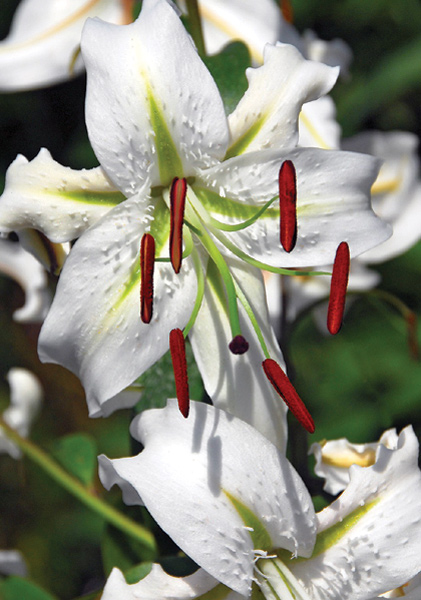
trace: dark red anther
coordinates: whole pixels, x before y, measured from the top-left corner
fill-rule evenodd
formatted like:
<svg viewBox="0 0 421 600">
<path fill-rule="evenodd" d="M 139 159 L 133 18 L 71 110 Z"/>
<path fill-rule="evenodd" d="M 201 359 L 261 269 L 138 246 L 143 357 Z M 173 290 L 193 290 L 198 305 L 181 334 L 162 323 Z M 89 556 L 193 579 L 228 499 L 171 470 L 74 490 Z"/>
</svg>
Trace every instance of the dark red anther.
<svg viewBox="0 0 421 600">
<path fill-rule="evenodd" d="M 290 410 L 301 424 L 309 433 L 313 433 L 315 429 L 314 421 L 294 387 L 287 376 L 277 362 L 270 358 L 265 360 L 262 364 L 265 374 L 276 391 L 285 402 Z"/>
<path fill-rule="evenodd" d="M 406 316 L 407 329 L 408 333 L 408 340 L 409 350 L 411 355 L 414 360 L 419 360 L 419 348 L 417 336 L 417 315 L 410 310 Z"/>
<path fill-rule="evenodd" d="M 142 236 L 140 250 L 140 268 L 141 272 L 140 295 L 140 300 L 141 308 L 140 312 L 141 320 L 146 324 L 150 322 L 153 314 L 153 278 L 155 258 L 155 241 L 152 235 L 148 233 L 146 233 Z"/>
<path fill-rule="evenodd" d="M 230 351 L 234 354 L 239 355 L 244 354 L 249 349 L 249 345 L 246 339 L 241 335 L 236 335 L 229 344 L 228 346 Z"/>
<path fill-rule="evenodd" d="M 176 274 L 179 273 L 181 267 L 183 246 L 182 232 L 187 188 L 187 183 L 185 178 L 181 179 L 175 178 L 172 183 L 170 193 L 171 222 L 170 235 L 170 253 L 171 263 Z"/>
<path fill-rule="evenodd" d="M 291 3 L 289 0 L 280 0 L 280 4 L 282 15 L 285 21 L 292 24 L 293 22 L 293 11 Z"/>
<path fill-rule="evenodd" d="M 337 249 L 332 273 L 330 291 L 327 319 L 327 325 L 329 332 L 333 335 L 337 334 L 341 328 L 345 304 L 345 300 L 348 282 L 350 265 L 350 253 L 348 243 L 342 242 Z"/>
<path fill-rule="evenodd" d="M 297 225 L 296 202 L 297 197 L 296 188 L 296 174 L 294 164 L 289 160 L 285 160 L 282 165 L 279 172 L 279 188 L 280 210 L 280 240 L 283 247 L 286 252 L 291 252 L 295 246 L 297 237 Z"/>
<path fill-rule="evenodd" d="M 189 413 L 189 390 L 184 336 L 182 331 L 179 328 L 171 330 L 169 338 L 169 343 L 173 367 L 178 404 L 180 411 L 185 418 L 187 418 Z"/>
</svg>

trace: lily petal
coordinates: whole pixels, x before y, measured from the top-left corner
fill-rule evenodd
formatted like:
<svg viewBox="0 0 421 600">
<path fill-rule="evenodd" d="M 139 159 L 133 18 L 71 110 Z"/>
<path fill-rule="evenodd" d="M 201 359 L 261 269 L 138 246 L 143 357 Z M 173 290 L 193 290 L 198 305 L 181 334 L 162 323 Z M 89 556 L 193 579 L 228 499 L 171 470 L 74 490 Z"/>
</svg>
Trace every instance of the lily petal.
<svg viewBox="0 0 421 600">
<path fill-rule="evenodd" d="M 371 467 L 364 468 L 354 465 L 350 471 L 350 483 L 343 493 L 335 502 L 318 514 L 318 541 L 311 559 L 289 564 L 291 571 L 303 582 L 313 600 L 330 600 L 339 596 L 343 600 L 370 600 L 375 596 L 402 585 L 419 572 L 419 557 L 421 530 L 421 473 L 418 467 L 418 442 L 411 427 L 406 427 L 399 436 L 397 448 L 390 450 L 383 445 L 379 445 L 376 463 Z"/>
<path fill-rule="evenodd" d="M 20 244 L 6 239 L 0 239 L 0 271 L 8 275 L 17 281 L 21 286 L 25 293 L 25 302 L 24 306 L 15 311 L 13 316 L 16 321 L 23 322 L 43 322 L 51 303 L 51 295 L 48 288 L 48 282 L 45 270 L 33 256 L 24 250 Z"/>
<path fill-rule="evenodd" d="M 325 96 L 304 105 L 300 114 L 299 123 L 299 145 L 303 147 L 318 147 L 324 149 L 337 149 L 340 145 L 340 127 L 336 120 L 336 108 L 333 101 L 329 96 Z"/>
<path fill-rule="evenodd" d="M 83 63 L 79 58 L 72 69 L 72 64 L 78 49 L 82 28 L 86 18 L 97 15 L 110 22 L 124 23 L 124 2 L 113 0 L 34 0 L 23 0 L 16 11 L 9 35 L 0 44 L 0 90 L 9 92 L 32 89 L 57 83 L 69 79 L 83 69 Z"/>
<path fill-rule="evenodd" d="M 310 496 L 300 478 L 282 453 L 263 436 L 243 421 L 211 406 L 191 401 L 189 419 L 184 419 L 178 409 L 176 401 L 169 401 L 166 408 L 146 411 L 135 419 L 131 427 L 131 434 L 145 445 L 144 451 L 136 457 L 119 459 L 111 461 L 104 456 L 100 457 L 100 477 L 107 489 L 117 482 L 124 489 L 132 487 L 132 500 L 138 494 L 137 503 L 143 502 L 160 525 L 188 555 L 211 575 L 238 593 L 248 595 L 251 589 L 255 551 L 269 551 L 280 546 L 296 554 L 308 556 L 312 551 L 314 536 L 314 514 Z"/>
<path fill-rule="evenodd" d="M 192 600 L 200 597 L 207 593 L 215 593 L 215 600 L 240 600 L 244 597 L 226 588 L 202 569 L 200 569 L 191 575 L 184 577 L 174 577 L 167 574 L 159 564 L 153 564 L 151 571 L 145 578 L 134 584 L 130 585 L 126 583 L 124 576 L 118 568 L 113 569 L 106 583 L 101 600 L 136 600 L 140 598 L 144 600 Z"/>
<path fill-rule="evenodd" d="M 212 278 L 208 269 L 206 287 L 203 302 L 192 331 L 189 335 L 196 360 L 207 392 L 216 407 L 225 410 L 252 425 L 281 450 L 285 453 L 287 440 L 286 405 L 274 391 L 262 368 L 262 362 L 265 358 L 256 334 L 242 306 L 240 308 L 242 334 L 249 343 L 249 350 L 242 355 L 233 355 L 227 346 L 231 339 L 231 334 L 224 293 L 219 284 L 216 273 Z M 269 324 L 269 318 L 261 272 L 250 267 L 246 269 L 239 261 L 231 260 L 229 265 L 231 273 L 250 303 L 266 342 L 271 356 L 284 367 L 281 351 Z"/>
<path fill-rule="evenodd" d="M 91 225 L 97 221 L 107 212 L 125 198 L 112 184 L 100 167 L 88 170 L 77 171 L 61 165 L 53 160 L 48 150 L 42 149 L 34 160 L 29 162 L 20 154 L 7 170 L 5 190 L 0 199 L 0 230 L 7 232 L 30 228 L 38 229 L 54 242 L 64 242 L 77 238 Z"/>
<path fill-rule="evenodd" d="M 170 184 L 173 178 L 192 175 L 196 168 L 209 166 L 224 156 L 228 139 L 227 123 L 221 98 L 215 83 L 196 51 L 173 7 L 165 0 L 144 0 L 140 17 L 129 26 L 115 26 L 96 20 L 88 20 L 82 38 L 82 51 L 88 75 L 86 110 L 87 127 L 91 143 L 99 160 L 115 184 L 128 195 L 134 195 L 148 173 L 153 185 Z"/>
<path fill-rule="evenodd" d="M 255 69 L 248 69 L 246 73 L 249 83 L 249 87 L 235 110 L 229 117 L 229 124 L 231 135 L 231 143 L 227 156 L 235 156 L 244 152 L 250 152 L 267 148 L 275 148 L 295 147 L 298 141 L 298 116 L 304 103 L 314 100 L 329 92 L 335 83 L 339 70 L 316 62 L 306 60 L 295 47 L 278 43 L 275 47 L 268 44 L 265 48 L 264 65 Z"/>
<path fill-rule="evenodd" d="M 225 234 L 229 240 L 249 256 L 275 267 L 307 267 L 332 263 L 339 242 L 348 241 L 352 258 L 390 237 L 390 227 L 375 216 L 370 205 L 370 189 L 379 169 L 378 160 L 363 154 L 322 150 L 315 148 L 298 148 L 283 151 L 270 150 L 244 154 L 205 171 L 202 176 L 208 186 L 221 196 L 220 202 L 213 201 L 210 207 L 216 217 L 229 223 L 241 220 L 241 213 L 248 210 L 248 217 L 255 213 L 256 207 L 277 196 L 277 179 L 280 166 L 284 160 L 291 160 L 295 166 L 297 178 L 297 210 L 298 232 L 296 245 L 293 252 L 288 253 L 283 250 L 279 240 L 278 209 L 269 209 L 254 224 L 243 230 Z M 238 214 L 225 215 L 223 195 L 238 203 Z"/>
<path fill-rule="evenodd" d="M 147 326 L 140 320 L 140 280 L 139 257 L 140 240 L 151 219 L 144 215 L 144 204 L 137 196 L 124 202 L 111 211 L 77 241 L 64 265 L 53 304 L 40 333 L 39 348 L 40 360 L 62 364 L 78 375 L 84 385 L 91 417 L 110 413 L 104 406 L 108 400 L 125 388 L 165 353 L 168 348 L 169 331 L 175 327 L 183 328 L 187 322 L 194 304 L 196 293 L 196 276 L 188 258 L 183 263 L 183 271 L 176 276 L 168 262 L 155 264 L 154 319 Z"/>
</svg>

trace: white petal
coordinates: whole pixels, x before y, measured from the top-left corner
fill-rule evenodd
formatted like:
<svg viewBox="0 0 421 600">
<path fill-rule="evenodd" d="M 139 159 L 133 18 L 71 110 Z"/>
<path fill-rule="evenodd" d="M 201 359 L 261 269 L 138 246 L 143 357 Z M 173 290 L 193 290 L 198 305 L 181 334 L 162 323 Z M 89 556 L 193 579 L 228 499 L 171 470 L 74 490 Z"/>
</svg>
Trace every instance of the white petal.
<svg viewBox="0 0 421 600">
<path fill-rule="evenodd" d="M 118 203 L 124 200 L 124 196 L 113 186 L 100 167 L 89 170 L 78 171 L 65 167 L 54 161 L 47 149 L 42 149 L 36 158 L 29 162 L 20 154 L 7 170 L 5 191 L 0 199 L 0 229 L 7 232 L 21 229 L 32 228 L 40 230 L 53 242 L 69 241 L 81 235 L 84 231 Z"/>
<path fill-rule="evenodd" d="M 196 297 L 196 276 L 187 258 L 179 275 L 175 275 L 169 263 L 155 263 L 154 316 L 150 324 L 143 324 L 140 318 L 140 278 L 136 274 L 138 269 L 140 241 L 150 218 L 145 212 L 146 201 L 135 197 L 120 204 L 81 237 L 72 249 L 63 269 L 52 306 L 41 331 L 39 349 L 41 360 L 62 364 L 79 376 L 85 388 L 91 417 L 110 413 L 104 405 L 111 397 L 111 406 L 115 405 L 113 397 L 128 385 L 164 354 L 168 347 L 169 331 L 175 327 L 185 327 Z"/>
<path fill-rule="evenodd" d="M 23 557 L 19 551 L 13 550 L 0 550 L 0 573 L 7 576 L 10 575 L 16 575 L 24 578 L 27 574 L 27 568 Z"/>
<path fill-rule="evenodd" d="M 265 48 L 265 61 L 263 66 L 256 69 L 248 69 L 246 73 L 249 81 L 249 87 L 236 109 L 229 117 L 229 124 L 231 135 L 231 147 L 228 151 L 228 156 L 273 147 L 282 148 L 295 146 L 298 139 L 298 116 L 304 103 L 314 100 L 329 92 L 337 78 L 338 70 L 319 63 L 305 60 L 295 47 L 283 44 L 272 46 L 268 44 Z"/>
<path fill-rule="evenodd" d="M 37 88 L 57 83 L 72 78 L 71 65 L 79 46 L 82 27 L 87 17 L 97 15 L 108 21 L 118 23 L 124 20 L 123 2 L 112 0 L 41 0 L 22 0 L 16 12 L 9 35 L 0 44 L 0 90 L 9 92 Z M 82 61 L 77 59 L 74 71 L 79 73 L 83 67 Z"/>
<path fill-rule="evenodd" d="M 146 577 L 134 584 L 130 585 L 126 583 L 124 576 L 118 568 L 113 569 L 106 583 L 101 600 L 140 600 L 192 600 L 201 596 L 206 593 L 210 593 L 209 600 L 212 598 L 212 590 L 218 586 L 216 598 L 220 600 L 241 600 L 241 596 L 226 588 L 226 594 L 221 596 L 221 584 L 201 569 L 186 577 L 176 577 L 168 575 L 159 564 L 153 564 L 151 572 Z"/>
<path fill-rule="evenodd" d="M 55 275 L 59 274 L 70 250 L 70 242 L 60 243 L 53 243 L 40 232 L 33 229 L 23 229 L 18 232 L 19 241 L 23 248 L 29 253 L 43 266 L 45 270 Z"/>
<path fill-rule="evenodd" d="M 340 142 L 340 128 L 336 120 L 336 109 L 332 99 L 326 96 L 304 104 L 301 112 L 299 116 L 299 145 L 303 147 L 318 147 L 324 149 L 334 149 L 339 148 Z"/>
<path fill-rule="evenodd" d="M 38 379 L 32 373 L 25 369 L 16 367 L 11 369 L 7 374 L 7 378 L 10 388 L 10 406 L 3 412 L 3 418 L 5 422 L 22 436 L 27 437 L 31 426 L 40 409 L 43 397 L 43 392 Z M 6 435 L 0 429 L 0 452 L 6 452 L 11 456 L 16 459 L 21 457 L 21 451 L 14 443 L 9 440 Z"/>
<path fill-rule="evenodd" d="M 286 405 L 276 393 L 263 372 L 262 363 L 265 357 L 250 321 L 241 305 L 240 309 L 242 333 L 249 343 L 249 349 L 244 355 L 235 355 L 230 352 L 228 345 L 232 338 L 226 307 L 208 279 L 202 306 L 190 336 L 196 362 L 199 368 L 207 392 L 216 407 L 225 410 L 251 424 L 282 451 L 285 452 L 287 439 Z M 252 308 L 266 341 L 271 356 L 284 367 L 281 352 L 269 324 L 269 319 L 262 279 L 259 271 L 250 267 L 246 268 L 237 261 L 230 261 L 230 272 L 240 285 Z"/>
<path fill-rule="evenodd" d="M 311 499 L 303 483 L 283 454 L 259 433 L 243 421 L 208 405 L 191 402 L 189 418 L 185 419 L 180 413 L 176 401 L 169 401 L 166 409 L 149 410 L 137 417 L 131 427 L 131 434 L 144 444 L 145 450 L 136 457 L 110 461 L 105 457 L 100 457 L 100 477 L 107 488 L 125 480 L 124 488 L 133 487 L 158 523 L 188 555 L 214 577 L 240 594 L 249 595 L 253 576 L 254 554 L 252 534 L 227 494 L 229 494 L 255 514 L 254 535 L 261 533 L 262 537 L 256 544 L 257 551 L 264 535 L 275 548 L 282 547 L 301 555 L 311 554 L 314 537 L 314 515 Z"/>
<path fill-rule="evenodd" d="M 241 40 L 247 45 L 254 61 L 258 63 L 263 62 L 263 49 L 266 43 L 273 43 L 284 38 L 282 36 L 285 25 L 281 11 L 272 0 L 259 0 L 258 4 L 253 0 L 232 0 L 228 2 L 224 0 L 199 0 L 199 8 L 202 19 L 206 48 L 209 54 L 213 54 L 219 52 L 225 44 L 233 40 Z"/>
<path fill-rule="evenodd" d="M 383 444 L 388 448 L 393 449 L 397 447 L 397 435 L 395 430 L 388 430 L 382 436 L 378 442 L 363 444 L 352 444 L 345 438 L 329 441 L 323 444 L 313 443 L 309 450 L 309 454 L 313 454 L 316 460 L 316 464 L 314 470 L 317 475 L 325 479 L 323 489 L 335 496 L 347 487 L 350 477 L 350 468 L 353 463 L 363 467 L 371 466 L 375 462 L 376 454 L 379 444 Z"/>
<path fill-rule="evenodd" d="M 331 505 L 318 514 L 318 536 L 324 536 L 327 545 L 323 548 L 316 545 L 314 556 L 307 561 L 289 565 L 291 569 L 311 592 L 312 600 L 332 600 L 338 598 L 342 600 L 370 600 L 375 596 L 402 585 L 419 572 L 421 545 L 421 473 L 418 467 L 418 443 L 412 429 L 408 427 L 401 432 L 396 450 L 391 450 L 380 444 L 375 465 L 365 468 L 354 465 L 350 471 L 350 483 L 341 496 Z"/>
<path fill-rule="evenodd" d="M 339 66 L 341 71 L 341 76 L 349 76 L 349 67 L 352 60 L 352 51 L 348 45 L 342 39 L 335 39 L 331 41 L 326 41 L 319 39 L 313 31 L 307 30 L 302 37 L 302 41 L 304 48 L 303 54 L 310 60 L 321 62 L 330 66 Z"/>
<path fill-rule="evenodd" d="M 206 171 L 201 175 L 208 187 L 241 204 L 258 207 L 278 195 L 278 172 L 283 161 L 289 159 L 294 163 L 297 175 L 297 211 L 298 229 L 296 246 L 290 254 L 282 249 L 279 238 L 279 216 L 269 217 L 270 212 L 263 215 L 252 225 L 238 232 L 226 233 L 226 237 L 251 257 L 276 267 L 308 267 L 333 263 L 338 243 L 345 241 L 349 243 L 352 258 L 383 241 L 390 235 L 390 228 L 374 215 L 369 202 L 371 185 L 378 171 L 378 161 L 367 155 L 338 151 L 331 151 L 312 148 L 297 148 L 283 151 L 270 150 L 263 152 L 247 153 Z M 214 216 L 228 222 L 238 222 L 244 219 L 225 217 L 217 212 L 224 208 L 221 202 L 222 209 L 215 207 Z"/>
<path fill-rule="evenodd" d="M 419 181 L 419 163 L 417 155 L 418 138 L 407 132 L 393 132 L 385 133 L 376 131 L 363 133 L 343 142 L 343 146 L 352 150 L 366 152 L 382 159 L 384 163 L 372 188 L 373 208 L 376 213 L 393 226 L 393 234 L 389 240 L 360 257 L 362 261 L 369 263 L 383 262 L 397 256 L 407 250 L 421 238 L 421 228 L 419 224 L 421 215 L 421 185 Z"/>
<path fill-rule="evenodd" d="M 140 16 L 136 22 L 127 26 L 112 26 L 97 20 L 88 20 L 82 38 L 82 49 L 88 76 L 86 110 L 88 131 L 92 145 L 101 163 L 113 181 L 129 196 L 136 192 L 148 173 L 154 185 L 169 184 L 174 176 L 192 175 L 196 167 L 204 167 L 224 156 L 228 137 L 227 124 L 221 98 L 213 79 L 200 59 L 176 13 L 166 0 L 144 0 Z M 159 169 L 172 170 L 164 164 L 170 154 L 172 162 L 180 162 L 183 173 L 171 173 L 168 181 L 163 181 Z M 167 130 L 154 124 L 154 119 L 161 117 Z M 152 110 L 150 102 L 153 98 L 156 104 L 156 113 Z"/>
<path fill-rule="evenodd" d="M 0 239 L 0 271 L 15 279 L 23 289 L 25 294 L 25 302 L 24 306 L 15 311 L 13 316 L 16 321 L 23 322 L 43 322 L 51 303 L 51 295 L 48 288 L 48 280 L 45 271 L 38 261 L 30 254 L 24 250 L 20 244 L 6 239 Z"/>
</svg>

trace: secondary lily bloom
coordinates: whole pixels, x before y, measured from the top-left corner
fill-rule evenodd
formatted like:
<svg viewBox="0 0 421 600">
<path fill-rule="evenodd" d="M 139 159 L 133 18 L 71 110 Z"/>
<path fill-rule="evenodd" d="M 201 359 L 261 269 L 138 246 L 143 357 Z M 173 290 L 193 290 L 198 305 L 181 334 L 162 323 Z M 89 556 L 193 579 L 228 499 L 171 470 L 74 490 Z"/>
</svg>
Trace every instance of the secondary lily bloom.
<svg viewBox="0 0 421 600">
<path fill-rule="evenodd" d="M 24 560 L 20 552 L 16 550 L 0 550 L 0 574 L 6 576 L 11 575 L 15 575 L 23 577 L 27 575 L 27 568 Z"/>
<path fill-rule="evenodd" d="M 87 18 L 97 15 L 110 22 L 123 24 L 131 21 L 128 0 L 22 0 L 15 14 L 9 35 L 0 42 L 0 92 L 12 92 L 48 86 L 69 79 L 83 69 L 83 63 L 79 55 L 81 30 Z"/>
<path fill-rule="evenodd" d="M 31 227 L 41 230 L 49 239 L 59 242 L 79 237 L 64 266 L 53 305 L 40 336 L 41 359 L 61 363 L 82 378 L 92 416 L 104 414 L 107 401 L 130 383 L 167 351 L 170 331 L 177 328 L 191 333 L 193 347 L 208 393 L 224 406 L 235 400 L 244 412 L 255 412 L 254 393 L 275 397 L 267 381 L 261 391 L 255 375 L 265 357 L 281 358 L 267 320 L 263 289 L 257 268 L 302 267 L 330 262 L 340 241 L 347 240 L 354 256 L 386 238 L 389 232 L 371 211 L 368 192 L 379 168 L 377 160 L 357 154 L 297 148 L 297 118 L 303 103 L 331 90 L 338 70 L 305 60 L 292 45 L 267 46 L 264 66 L 248 71 L 249 88 L 233 113 L 227 119 L 218 89 L 191 42 L 172 6 L 164 0 L 145 0 L 139 19 L 125 28 L 90 19 L 82 36 L 82 51 L 88 74 L 86 114 L 89 137 L 102 167 L 80 172 L 57 165 L 45 150 L 31 162 L 19 156 L 8 170 L 6 188 L 0 202 L 0 227 L 12 230 Z M 279 240 L 279 207 L 272 203 L 278 199 L 278 173 L 285 159 L 293 162 L 297 176 L 297 242 L 291 254 L 284 251 Z M 155 239 L 154 285 L 152 318 L 148 324 L 141 320 L 139 251 L 145 233 Z M 175 273 L 172 236 L 183 239 L 184 255 L 179 273 Z M 228 344 L 241 336 L 249 342 L 249 351 L 239 357 L 229 353 Z M 186 190 L 184 220 L 179 213 L 174 221 L 173 199 Z M 217 315 L 211 316 L 210 302 L 217 307 Z"/>
<path fill-rule="evenodd" d="M 344 490 L 349 483 L 350 473 L 350 467 L 355 464 L 361 467 L 367 467 L 372 465 L 376 462 L 376 457 L 380 444 L 390 449 L 396 449 L 398 440 L 396 430 L 390 429 L 383 433 L 378 442 L 362 444 L 355 444 L 351 443 L 345 438 L 318 443 L 313 443 L 310 448 L 309 453 L 314 455 L 316 460 L 316 464 L 314 469 L 317 475 L 325 479 L 324 489 L 332 495 L 336 495 Z"/>
<path fill-rule="evenodd" d="M 13 316 L 16 321 L 23 322 L 43 322 L 51 303 L 51 296 L 48 286 L 47 274 L 41 264 L 17 242 L 5 239 L 0 239 L 0 272 L 9 276 L 18 282 L 24 291 L 25 295 L 25 305 L 15 311 Z"/>
<path fill-rule="evenodd" d="M 5 422 L 22 436 L 27 437 L 33 421 L 39 412 L 43 397 L 43 392 L 40 384 L 38 380 L 32 373 L 25 369 L 21 368 L 13 368 L 8 372 L 7 379 L 10 386 L 10 405 L 4 412 L 2 416 Z M 5 452 L 17 459 L 21 457 L 21 450 L 11 441 L 7 437 L 0 427 L 0 452 Z"/>
<path fill-rule="evenodd" d="M 410 426 L 401 432 L 393 450 L 380 445 L 375 463 L 370 468 L 350 467 L 350 481 L 342 495 L 328 507 L 316 515 L 303 482 L 282 454 L 261 435 L 245 423 L 210 406 L 191 403 L 191 418 L 184 420 L 172 400 L 166 408 L 147 411 L 135 419 L 131 427 L 131 434 L 146 446 L 138 456 L 113 460 L 100 456 L 100 476 L 107 489 L 116 483 L 122 488 L 124 501 L 129 504 L 144 504 L 161 526 L 190 557 L 203 569 L 184 579 L 171 578 L 156 567 L 143 581 L 128 587 L 119 571 L 114 571 L 104 591 L 103 600 L 118 598 L 196 598 L 207 592 L 206 598 L 250 597 L 258 588 L 268 600 L 369 600 L 404 584 L 418 573 L 421 544 L 421 473 L 418 467 L 418 443 Z"/>
</svg>

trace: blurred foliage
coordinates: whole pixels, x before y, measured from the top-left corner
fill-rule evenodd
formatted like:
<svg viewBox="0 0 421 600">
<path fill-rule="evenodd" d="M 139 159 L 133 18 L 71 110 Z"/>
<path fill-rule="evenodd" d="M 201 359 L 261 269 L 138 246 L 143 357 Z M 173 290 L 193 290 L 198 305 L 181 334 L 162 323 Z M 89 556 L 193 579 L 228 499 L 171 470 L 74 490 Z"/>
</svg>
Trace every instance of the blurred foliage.
<svg viewBox="0 0 421 600">
<path fill-rule="evenodd" d="M 317 425 L 315 439 L 347 436 L 356 443 L 376 439 L 386 427 L 402 427 L 411 422 L 421 436 L 421 369 L 408 350 L 406 326 L 401 314 L 368 294 L 352 300 L 339 336 L 326 337 L 317 329 L 310 314 L 300 320 L 293 329 L 287 351 L 294 366 L 296 386 L 313 413 Z M 136 545 L 123 538 L 51 480 L 27 459 L 18 462 L 0 455 L 2 514 L 0 529 L 0 548 L 19 548 L 26 558 L 32 582 L 10 577 L 0 585 L 0 596 L 6 600 L 48 600 L 56 596 L 64 600 L 84 595 L 93 599 L 113 564 L 131 568 L 131 582 L 149 569 Z M 349 80 L 340 81 L 334 91 L 340 122 L 346 136 L 367 128 L 411 130 L 421 134 L 420 92 L 421 88 L 421 6 L 418 0 L 292 0 L 297 29 L 313 28 L 322 39 L 343 38 L 355 53 Z M 89 420 L 83 392 L 77 379 L 60 367 L 40 364 L 35 350 L 39 327 L 19 325 L 11 320 L 13 310 L 23 303 L 20 287 L 4 277 L 0 277 L 0 365 L 2 379 L 12 365 L 24 366 L 34 371 L 42 381 L 47 398 L 32 435 L 35 442 L 52 451 L 61 464 L 113 504 L 130 513 L 133 509 L 124 509 L 119 492 L 104 493 L 97 481 L 95 455 L 102 452 L 111 457 L 129 455 L 135 447 L 127 432 L 133 412 L 125 409 L 105 419 Z M 0 95 L 0 127 L 2 143 L 0 157 L 0 190 L 6 169 L 19 152 L 31 159 L 45 146 L 57 161 L 74 168 L 91 167 L 98 164 L 88 141 L 84 120 L 85 77 L 81 76 L 74 80 L 45 90 Z M 397 296 L 421 317 L 421 244 L 405 255 L 378 267 L 382 277 L 382 288 Z M 244 69 L 249 60 L 244 47 L 237 42 L 207 62 L 222 91 L 227 112 L 231 111 L 245 89 Z M 174 396 L 173 374 L 168 354 L 141 379 L 145 389 L 137 409 L 163 405 L 168 396 Z M 163 533 L 156 530 L 165 565 L 171 572 L 186 573 L 185 560 Z M 291 452 L 305 473 L 306 438 L 291 427 Z M 4 37 L 17 4 L 16 0 L 1 0 L 0 37 Z M 202 397 L 203 388 L 189 348 L 189 368 L 192 397 Z M 0 384 L 0 407 L 7 406 L 8 391 L 6 384 Z M 154 525 L 139 507 L 132 516 Z"/>
</svg>

